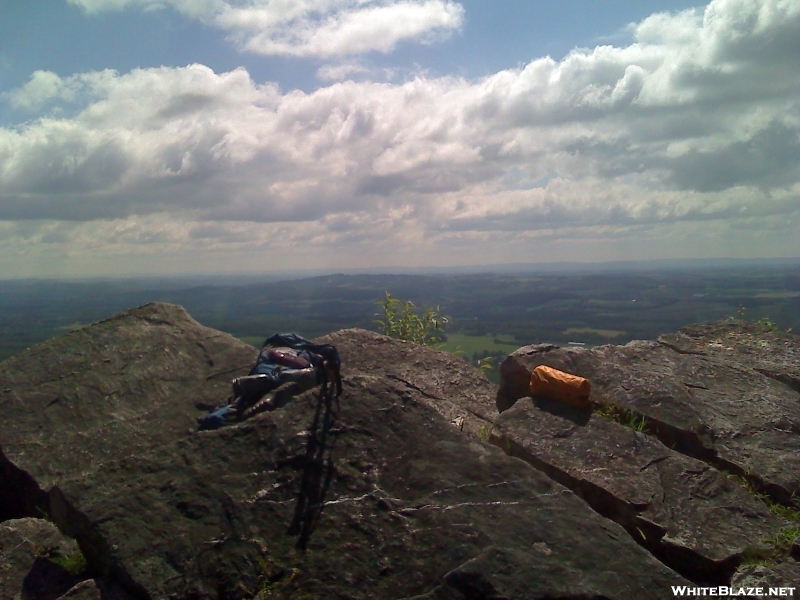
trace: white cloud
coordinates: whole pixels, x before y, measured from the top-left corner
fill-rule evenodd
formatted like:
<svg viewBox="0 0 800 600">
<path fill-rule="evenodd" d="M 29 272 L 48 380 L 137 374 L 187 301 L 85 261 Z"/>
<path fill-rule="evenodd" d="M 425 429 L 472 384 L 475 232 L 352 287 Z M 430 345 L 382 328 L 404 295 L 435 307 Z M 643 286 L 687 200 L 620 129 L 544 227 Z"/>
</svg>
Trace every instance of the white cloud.
<svg viewBox="0 0 800 600">
<path fill-rule="evenodd" d="M 54 103 L 74 103 L 82 99 L 87 99 L 92 97 L 98 92 L 102 93 L 104 85 L 117 75 L 110 70 L 81 74 L 65 78 L 59 76 L 51 71 L 37 70 L 31 76 L 26 84 L 19 88 L 0 96 L 6 99 L 13 108 L 31 112 L 37 112 Z"/>
<path fill-rule="evenodd" d="M 448 0 L 251 0 L 245 3 L 231 3 L 221 0 L 67 0 L 90 13 L 115 10 L 138 6 L 147 9 L 156 9 L 170 6 L 182 14 L 227 31 L 241 49 L 260 54 L 302 57 L 341 57 L 371 52 L 390 52 L 400 43 L 406 41 L 431 42 L 461 28 L 464 21 L 464 11 L 461 5 Z"/>
<path fill-rule="evenodd" d="M 21 88 L 15 90 L 7 96 L 12 107 L 30 110 L 38 110 L 46 103 L 53 99 L 65 96 L 65 87 L 62 80 L 54 73 L 46 71 L 35 71 L 31 77 L 28 83 Z"/>
<path fill-rule="evenodd" d="M 336 256 L 356 248 L 362 260 L 396 262 L 391 249 L 404 248 L 412 260 L 436 259 L 464 262 L 463 244 L 473 244 L 488 256 L 524 260 L 503 253 L 528 251 L 538 243 L 555 244 L 561 235 L 613 245 L 616 237 L 638 238 L 648 253 L 664 249 L 645 241 L 669 233 L 689 244 L 702 230 L 718 237 L 720 249 L 735 225 L 737 241 L 775 249 L 780 239 L 789 254 L 800 252 L 790 225 L 800 221 L 800 50 L 800 4 L 794 2 L 717 0 L 704 11 L 653 16 L 638 25 L 633 45 L 575 51 L 559 62 L 547 58 L 476 81 L 420 76 L 402 84 L 343 81 L 308 93 L 255 84 L 243 69 L 217 74 L 203 65 L 85 74 L 63 79 L 40 72 L 7 99 L 31 107 L 60 100 L 74 102 L 77 113 L 70 117 L 47 116 L 0 131 L 0 218 L 9 221 L 46 218 L 78 224 L 48 238 L 54 248 L 67 239 L 86 249 L 91 244 L 179 252 L 243 251 L 244 246 L 288 250 L 296 261 L 306 252 Z M 767 226 L 780 233 L 766 240 L 759 232 Z M 21 247 L 36 238 L 13 237 Z"/>
<path fill-rule="evenodd" d="M 431 41 L 438 34 L 460 28 L 463 22 L 463 10 L 460 5 L 440 0 L 426 0 L 422 2 L 412 1 L 397 2 L 387 5 L 374 5 L 343 11 L 318 22 L 306 18 L 288 23 L 289 27 L 265 28 L 251 35 L 239 33 L 238 38 L 244 40 L 243 47 L 257 53 L 268 55 L 282 55 L 304 57 L 313 56 L 326 57 L 351 55 L 375 51 L 386 53 L 392 51 L 399 42 L 407 40 Z M 224 26 L 228 23 L 224 13 L 218 22 Z"/>
<path fill-rule="evenodd" d="M 371 69 L 359 63 L 343 63 L 339 64 L 330 64 L 324 65 L 317 70 L 317 78 L 330 81 L 340 81 L 353 76 L 363 76 L 367 74 L 371 74 Z"/>
</svg>

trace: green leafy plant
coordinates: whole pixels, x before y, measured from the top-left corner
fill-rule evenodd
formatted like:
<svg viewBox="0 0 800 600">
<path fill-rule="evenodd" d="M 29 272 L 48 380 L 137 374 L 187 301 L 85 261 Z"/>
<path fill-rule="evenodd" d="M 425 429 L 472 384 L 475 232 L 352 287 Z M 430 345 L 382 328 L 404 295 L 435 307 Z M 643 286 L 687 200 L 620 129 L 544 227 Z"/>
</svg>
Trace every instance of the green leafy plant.
<svg viewBox="0 0 800 600">
<path fill-rule="evenodd" d="M 493 370 L 495 365 L 493 357 L 487 356 L 482 358 L 477 361 L 477 366 L 479 371 L 485 375 L 489 376 L 487 375 Z"/>
<path fill-rule="evenodd" d="M 488 442 L 490 438 L 493 427 L 493 425 L 485 424 L 481 427 L 480 432 L 480 439 L 485 442 Z"/>
<path fill-rule="evenodd" d="M 766 316 L 755 322 L 762 326 L 769 331 L 776 331 L 779 327 L 767 316 Z"/>
<path fill-rule="evenodd" d="M 65 570 L 74 575 L 81 575 L 87 572 L 89 567 L 85 557 L 79 549 L 77 549 L 67 554 L 57 554 L 49 556 L 48 559 L 64 568 Z"/>
<path fill-rule="evenodd" d="M 761 326 L 767 331 L 778 331 L 778 325 L 769 316 L 765 316 L 752 322 Z M 746 315 L 746 308 L 742 304 L 737 311 L 736 315 L 740 320 L 745 321 L 747 320 Z M 784 330 L 788 333 L 791 333 L 791 328 Z M 730 316 L 729 319 L 733 320 L 735 318 Z"/>
<path fill-rule="evenodd" d="M 34 552 L 37 557 L 44 558 L 60 566 L 73 575 L 85 575 L 89 570 L 89 565 L 85 557 L 77 545 L 71 550 L 65 553 L 60 545 L 55 546 L 47 544 L 34 544 Z M 43 519 L 53 522 L 49 514 L 39 509 Z"/>
<path fill-rule="evenodd" d="M 384 299 L 375 303 L 382 309 L 382 314 L 378 314 L 381 318 L 375 321 L 383 334 L 396 338 L 431 346 L 441 342 L 441 335 L 448 321 L 448 317 L 441 314 L 439 305 L 434 308 L 424 308 L 419 311 L 411 301 L 400 300 L 386 291 Z"/>
</svg>

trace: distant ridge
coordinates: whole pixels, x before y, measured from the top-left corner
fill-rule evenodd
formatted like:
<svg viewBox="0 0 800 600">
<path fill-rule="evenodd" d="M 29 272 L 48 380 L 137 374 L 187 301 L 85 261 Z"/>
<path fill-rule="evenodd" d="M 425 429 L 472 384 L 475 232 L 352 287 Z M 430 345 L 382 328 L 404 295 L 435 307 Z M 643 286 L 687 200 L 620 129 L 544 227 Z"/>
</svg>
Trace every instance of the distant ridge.
<svg viewBox="0 0 800 600">
<path fill-rule="evenodd" d="M 194 274 L 128 274 L 119 276 L 73 277 L 0 278 L 4 281 L 42 282 L 49 281 L 86 282 L 109 281 L 137 281 L 137 287 L 146 284 L 156 288 L 191 285 L 235 285 L 299 279 L 338 274 L 354 275 L 358 274 L 375 275 L 450 275 L 486 273 L 511 275 L 536 273 L 551 274 L 610 273 L 634 273 L 646 271 L 691 271 L 709 269 L 731 269 L 776 268 L 800 266 L 800 257 L 763 258 L 747 259 L 727 258 L 631 260 L 588 262 L 509 263 L 480 265 L 412 267 L 395 265 L 364 268 L 315 268 L 257 272 L 234 272 Z"/>
<path fill-rule="evenodd" d="M 718 268 L 744 268 L 800 266 L 800 257 L 788 257 L 784 258 L 750 259 L 725 258 L 703 259 L 665 259 L 642 261 L 566 262 L 532 263 L 512 263 L 487 265 L 405 268 L 388 268 L 338 270 L 343 273 L 357 273 L 376 274 L 380 273 L 395 274 L 449 274 L 493 273 L 504 274 L 537 273 L 561 273 L 636 272 L 652 270 L 696 270 Z"/>
</svg>

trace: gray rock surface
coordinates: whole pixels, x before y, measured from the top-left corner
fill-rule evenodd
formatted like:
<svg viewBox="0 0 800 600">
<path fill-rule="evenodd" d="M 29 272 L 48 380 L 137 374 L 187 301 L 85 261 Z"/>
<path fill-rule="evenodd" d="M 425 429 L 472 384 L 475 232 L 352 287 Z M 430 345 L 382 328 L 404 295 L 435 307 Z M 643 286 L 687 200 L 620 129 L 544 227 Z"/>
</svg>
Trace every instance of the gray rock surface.
<svg viewBox="0 0 800 600">
<path fill-rule="evenodd" d="M 136 598 L 248 598 L 260 590 L 278 597 L 355 598 L 543 599 L 548 598 L 663 599 L 672 585 L 688 583 L 633 542 L 620 526 L 596 514 L 574 494 L 521 461 L 506 456 L 498 448 L 467 437 L 449 422 L 485 408 L 488 385 L 463 362 L 412 347 L 402 360 L 379 367 L 376 348 L 382 345 L 388 359 L 403 353 L 375 335 L 356 331 L 330 336 L 344 354 L 345 390 L 338 405 L 320 402 L 316 392 L 306 392 L 285 407 L 213 432 L 189 432 L 198 415 L 228 397 L 230 379 L 248 368 L 257 351 L 229 336 L 200 326 L 178 307 L 155 303 L 43 344 L 0 365 L 0 408 L 7 417 L 0 424 L 3 521 L 45 510 L 65 533 L 76 538 L 99 581 L 115 581 Z M 375 350 L 363 363 L 357 361 L 358 347 Z M 73 592 L 93 598 L 92 583 Z M 424 368 L 436 375 L 429 384 Z M 475 425 L 463 426 L 475 436 Z"/>
<path fill-rule="evenodd" d="M 74 553 L 78 549 L 75 541 L 65 536 L 51 523 L 42 519 L 25 518 L 0 522 L 0 600 L 11 600 L 33 595 L 55 598 L 65 592 L 80 580 L 49 559 Z"/>
<path fill-rule="evenodd" d="M 37 463 L 36 481 L 41 488 L 50 488 L 66 477 L 80 473 L 87 475 L 104 468 L 106 460 L 127 456 L 134 460 L 145 448 L 171 441 L 197 425 L 194 416 L 202 413 L 195 406 L 211 407 L 223 404 L 231 392 L 230 379 L 248 371 L 258 351 L 227 334 L 202 326 L 191 318 L 182 307 L 165 304 L 153 304 L 122 312 L 107 320 L 48 341 L 0 363 L 0 407 L 13 418 L 0 426 L 2 451 L 21 464 L 29 460 Z"/>
<path fill-rule="evenodd" d="M 736 362 L 782 382 L 800 393 L 800 342 L 798 336 L 775 330 L 762 323 L 753 323 L 741 321 L 723 321 L 724 322 L 694 324 L 683 328 L 676 334 L 665 334 L 659 337 L 660 342 L 682 352 L 714 357 L 727 362 Z"/>
<path fill-rule="evenodd" d="M 778 564 L 768 566 L 760 565 L 750 565 L 741 567 L 732 578 L 731 587 L 761 587 L 766 589 L 770 587 L 785 587 L 794 588 L 793 596 L 797 596 L 800 592 L 800 563 L 790 559 Z"/>
<path fill-rule="evenodd" d="M 343 362 L 349 370 L 384 375 L 422 394 L 425 402 L 450 422 L 473 438 L 479 438 L 481 430 L 495 420 L 498 414 L 495 402 L 497 387 L 476 369 L 470 367 L 459 357 L 416 344 L 395 339 L 369 331 L 356 329 L 347 329 L 325 336 L 320 340 L 336 345 Z"/>
<path fill-rule="evenodd" d="M 575 491 L 602 514 L 622 524 L 636 540 L 669 565 L 694 581 L 725 585 L 742 561 L 750 560 L 752 549 L 800 526 L 768 510 L 769 501 L 797 508 L 796 499 L 800 491 L 800 395 L 796 386 L 800 363 L 800 347 L 797 336 L 771 331 L 762 324 L 727 322 L 689 326 L 676 334 L 661 336 L 658 342 L 638 341 L 622 346 L 602 346 L 589 349 L 542 345 L 519 348 L 501 364 L 501 383 L 496 401 L 501 412 L 490 439 L 510 454 L 523 459 Z M 531 371 L 542 364 L 590 379 L 595 412 L 571 409 L 552 400 L 527 398 Z M 787 583 L 796 563 L 785 556 L 767 570 Z M 749 483 L 748 492 L 727 474 Z M 741 567 L 738 573 L 751 573 L 755 567 Z M 632 429 L 634 417 L 641 426 L 639 432 Z M 613 421 L 613 415 L 628 427 Z"/>
<path fill-rule="evenodd" d="M 87 579 L 77 584 L 69 590 L 62 596 L 60 596 L 58 600 L 103 600 L 103 592 L 94 579 Z"/>
<path fill-rule="evenodd" d="M 556 401 L 524 398 L 499 416 L 491 435 L 491 441 L 511 455 L 522 459 L 574 491 L 599 513 L 621 524 L 631 536 L 666 564 L 694 581 L 723 585 L 728 582 L 747 551 L 790 525 L 776 516 L 761 502 L 728 477 L 705 463 L 685 456 L 666 447 L 656 438 L 590 412 L 572 408 Z"/>
<path fill-rule="evenodd" d="M 531 346 L 519 349 L 502 363 L 497 405 L 501 410 L 512 406 L 516 399 L 527 395 L 526 381 L 534 367 L 544 364 L 585 377 L 592 383 L 592 400 L 597 404 L 621 406 L 648 419 L 650 430 L 669 446 L 735 473 L 748 475 L 776 499 L 789 503 L 794 495 L 800 495 L 800 394 L 778 378 L 764 375 L 760 370 L 773 354 L 768 344 L 765 348 L 763 360 L 751 356 L 748 362 L 726 360 L 724 356 L 697 354 L 656 342 L 636 341 L 623 346 L 602 346 L 591 349 L 564 349 L 551 346 Z M 741 331 L 742 339 L 749 339 L 750 347 L 759 347 L 748 327 Z M 728 337 L 735 335 L 735 324 L 725 324 Z M 704 343 L 696 336 L 693 343 L 698 347 Z M 797 343 L 792 340 L 782 347 L 791 348 Z M 709 326 L 708 331 L 718 332 Z"/>
</svg>

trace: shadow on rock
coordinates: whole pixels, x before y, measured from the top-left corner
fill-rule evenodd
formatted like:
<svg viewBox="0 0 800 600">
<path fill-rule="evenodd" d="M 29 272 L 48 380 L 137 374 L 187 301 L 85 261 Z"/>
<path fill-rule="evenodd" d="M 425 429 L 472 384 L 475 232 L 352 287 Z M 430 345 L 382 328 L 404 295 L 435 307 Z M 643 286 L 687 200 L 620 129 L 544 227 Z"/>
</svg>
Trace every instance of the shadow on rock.
<svg viewBox="0 0 800 600">
<path fill-rule="evenodd" d="M 332 404 L 335 398 L 338 410 L 338 397 L 334 393 L 334 385 L 323 384 L 320 390 L 313 419 L 308 429 L 306 448 L 302 463 L 303 469 L 294 517 L 287 533 L 299 536 L 296 545 L 299 550 L 305 550 L 318 521 L 324 506 L 324 498 L 330 486 L 334 472 L 333 453 L 336 437 L 328 447 L 328 434 L 337 435 L 331 430 L 336 417 Z"/>
<path fill-rule="evenodd" d="M 541 410 L 570 421 L 577 426 L 586 426 L 592 415 L 592 411 L 588 409 L 572 407 L 560 401 L 542 397 L 533 397 L 532 401 L 534 405 Z"/>
<path fill-rule="evenodd" d="M 29 571 L 23 582 L 22 595 L 23 600 L 54 600 L 60 597 L 84 578 L 71 573 L 60 565 L 44 557 L 36 557 Z"/>
</svg>

